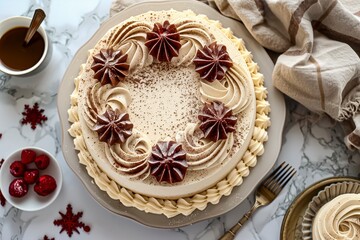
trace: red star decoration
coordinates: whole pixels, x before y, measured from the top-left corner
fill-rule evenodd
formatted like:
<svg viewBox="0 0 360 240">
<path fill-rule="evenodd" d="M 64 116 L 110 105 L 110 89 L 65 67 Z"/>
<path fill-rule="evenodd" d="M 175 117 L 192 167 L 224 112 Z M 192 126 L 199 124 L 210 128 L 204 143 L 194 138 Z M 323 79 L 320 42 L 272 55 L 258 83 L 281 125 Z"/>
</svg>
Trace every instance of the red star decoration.
<svg viewBox="0 0 360 240">
<path fill-rule="evenodd" d="M 44 235 L 43 240 L 55 240 L 55 238 L 50 238 L 46 235 Z"/>
<path fill-rule="evenodd" d="M 5 206 L 6 202 L 6 200 L 3 195 L 1 191 L 0 192 L 0 202 L 1 206 Z M 4 159 L 1 159 L 0 162 L 0 169 L 4 161 Z"/>
<path fill-rule="evenodd" d="M 82 216 L 84 212 L 79 212 L 75 214 L 74 215 L 73 210 L 71 204 L 68 204 L 67 207 L 65 215 L 61 212 L 58 213 L 61 215 L 61 219 L 54 220 L 54 222 L 53 222 L 55 226 L 61 226 L 62 228 L 60 231 L 61 234 L 65 230 L 70 238 L 75 230 L 79 235 L 80 233 L 78 229 L 82 227 L 85 232 L 89 232 L 91 229 L 90 227 L 79 220 Z"/>
<path fill-rule="evenodd" d="M 37 126 L 37 125 L 41 125 L 48 119 L 44 114 L 43 116 L 44 109 L 39 109 L 39 107 L 38 103 L 35 103 L 32 108 L 28 105 L 25 105 L 24 108 L 24 112 L 22 112 L 23 117 L 21 120 L 21 124 L 26 125 L 26 124 L 30 124 L 32 129 L 35 130 Z"/>
</svg>

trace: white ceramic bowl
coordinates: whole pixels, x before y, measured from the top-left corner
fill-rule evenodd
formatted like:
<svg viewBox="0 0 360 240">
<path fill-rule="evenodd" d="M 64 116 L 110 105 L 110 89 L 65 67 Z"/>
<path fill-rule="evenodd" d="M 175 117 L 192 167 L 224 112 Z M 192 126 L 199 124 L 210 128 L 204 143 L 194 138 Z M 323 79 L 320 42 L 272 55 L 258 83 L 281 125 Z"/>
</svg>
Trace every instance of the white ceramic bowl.
<svg viewBox="0 0 360 240">
<path fill-rule="evenodd" d="M 50 153 L 43 149 L 35 147 L 26 147 L 17 150 L 8 156 L 5 160 L 0 170 L 0 188 L 4 197 L 8 203 L 21 210 L 26 211 L 36 211 L 44 208 L 50 205 L 56 198 L 60 192 L 62 185 L 62 174 L 61 169 L 56 159 Z M 57 187 L 53 192 L 46 196 L 41 196 L 37 194 L 34 190 L 35 183 L 28 186 L 28 192 L 25 196 L 20 198 L 12 197 L 9 193 L 9 186 L 11 182 L 16 178 L 10 172 L 10 165 L 15 161 L 21 159 L 21 152 L 25 149 L 30 149 L 36 152 L 36 155 L 45 154 L 50 157 L 50 162 L 48 167 L 43 170 L 39 170 L 40 173 L 39 176 L 46 174 L 52 176 L 56 181 Z M 36 169 L 35 163 L 29 163 L 28 168 Z"/>
<path fill-rule="evenodd" d="M 11 69 L 4 65 L 0 63 L 0 71 L 1 71 L 10 75 L 19 76 L 21 76 L 35 72 L 35 70 L 39 70 L 43 68 L 47 64 L 50 59 L 51 46 L 50 45 L 47 34 L 43 26 L 40 26 L 37 31 L 38 31 L 44 40 L 44 45 L 45 43 L 44 50 L 42 56 L 38 62 L 36 64 L 29 68 L 24 70 L 15 70 Z M 20 16 L 15 16 L 6 19 L 0 22 L 0 37 L 10 30 L 17 27 L 29 27 L 32 19 L 28 17 Z"/>
</svg>

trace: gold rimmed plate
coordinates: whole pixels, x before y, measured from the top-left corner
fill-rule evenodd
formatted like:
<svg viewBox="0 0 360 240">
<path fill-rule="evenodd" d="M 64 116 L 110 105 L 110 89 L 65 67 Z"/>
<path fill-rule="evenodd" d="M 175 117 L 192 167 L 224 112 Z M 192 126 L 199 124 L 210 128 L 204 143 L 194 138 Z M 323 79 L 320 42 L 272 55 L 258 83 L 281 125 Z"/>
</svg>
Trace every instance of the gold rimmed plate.
<svg viewBox="0 0 360 240">
<path fill-rule="evenodd" d="M 332 177 L 317 182 L 311 185 L 304 190 L 295 198 L 285 214 L 282 224 L 281 230 L 281 234 L 280 239 L 283 240 L 302 240 L 302 230 L 301 232 L 303 217 L 304 215 L 309 203 L 311 202 L 314 196 L 318 195 L 319 191 L 323 190 L 325 187 L 330 185 L 334 183 L 345 182 L 345 181 L 349 182 L 353 182 L 360 183 L 359 179 L 348 177 Z"/>
</svg>

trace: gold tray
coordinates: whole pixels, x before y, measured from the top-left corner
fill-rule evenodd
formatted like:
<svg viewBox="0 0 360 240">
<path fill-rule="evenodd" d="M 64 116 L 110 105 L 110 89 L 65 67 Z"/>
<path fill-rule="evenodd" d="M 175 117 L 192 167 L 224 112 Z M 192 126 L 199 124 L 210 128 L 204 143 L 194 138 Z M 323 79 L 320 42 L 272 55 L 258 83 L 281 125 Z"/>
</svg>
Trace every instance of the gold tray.
<svg viewBox="0 0 360 240">
<path fill-rule="evenodd" d="M 359 179 L 348 177 L 332 177 L 320 181 L 313 184 L 307 188 L 303 191 L 297 196 L 289 207 L 285 215 L 282 223 L 280 240 L 301 240 L 302 238 L 301 227 L 302 221 L 305 211 L 313 197 L 317 195 L 319 191 L 320 191 L 330 184 L 340 182 L 346 181 L 350 181 L 360 183 Z"/>
</svg>

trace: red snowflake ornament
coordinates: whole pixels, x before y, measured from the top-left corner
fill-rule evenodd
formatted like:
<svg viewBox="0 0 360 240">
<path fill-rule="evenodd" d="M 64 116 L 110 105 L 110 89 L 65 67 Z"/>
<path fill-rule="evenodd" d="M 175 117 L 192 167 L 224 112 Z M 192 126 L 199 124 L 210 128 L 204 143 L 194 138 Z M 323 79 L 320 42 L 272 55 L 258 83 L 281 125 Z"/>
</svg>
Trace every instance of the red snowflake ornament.
<svg viewBox="0 0 360 240">
<path fill-rule="evenodd" d="M 74 232 L 78 232 L 76 233 L 80 234 L 79 229 L 82 228 L 86 232 L 88 232 L 92 229 L 87 225 L 85 225 L 82 221 L 78 220 L 82 217 L 83 213 L 84 212 L 79 212 L 75 214 L 74 215 L 73 210 L 71 204 L 68 204 L 67 207 L 65 215 L 61 212 L 58 213 L 61 215 L 61 219 L 57 219 L 53 222 L 55 226 L 60 226 L 62 227 L 60 231 L 61 234 L 65 230 L 70 238 Z"/>
<path fill-rule="evenodd" d="M 21 120 L 21 124 L 23 125 L 30 124 L 32 129 L 35 130 L 38 124 L 40 126 L 49 119 L 44 115 L 43 116 L 44 109 L 39 109 L 39 107 L 38 103 L 35 103 L 32 108 L 28 105 L 25 105 L 24 108 L 24 112 L 22 112 L 23 117 Z"/>
<path fill-rule="evenodd" d="M 1 206 L 5 206 L 6 202 L 6 200 L 1 191 L 0 192 L 0 202 Z M 1 159 L 0 162 L 0 169 L 4 161 L 4 159 Z"/>
<path fill-rule="evenodd" d="M 46 235 L 44 235 L 43 240 L 55 240 L 55 238 L 50 238 Z"/>
</svg>

